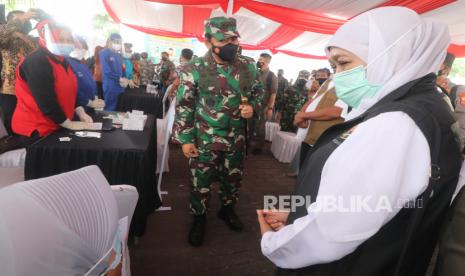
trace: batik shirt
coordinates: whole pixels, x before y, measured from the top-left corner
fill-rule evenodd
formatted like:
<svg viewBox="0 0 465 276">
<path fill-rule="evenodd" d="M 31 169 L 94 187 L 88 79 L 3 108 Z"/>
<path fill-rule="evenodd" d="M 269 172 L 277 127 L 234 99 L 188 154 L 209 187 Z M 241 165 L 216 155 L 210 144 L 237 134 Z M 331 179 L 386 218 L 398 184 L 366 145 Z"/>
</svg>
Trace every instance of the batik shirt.
<svg viewBox="0 0 465 276">
<path fill-rule="evenodd" d="M 16 68 L 20 61 L 35 49 L 37 48 L 37 43 L 33 38 L 20 32 L 22 24 L 19 20 L 13 20 L 0 26 L 0 46 L 2 58 L 2 67 L 1 72 L 2 88 L 0 93 L 11 94 L 15 94 L 16 72 Z"/>
</svg>

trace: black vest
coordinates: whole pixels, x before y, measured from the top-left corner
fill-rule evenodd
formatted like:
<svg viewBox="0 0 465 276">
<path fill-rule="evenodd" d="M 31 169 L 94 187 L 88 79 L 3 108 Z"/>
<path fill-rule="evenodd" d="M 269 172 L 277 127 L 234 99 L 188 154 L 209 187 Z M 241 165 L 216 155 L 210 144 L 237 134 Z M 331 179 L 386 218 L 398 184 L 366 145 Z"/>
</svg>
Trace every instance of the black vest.
<svg viewBox="0 0 465 276">
<path fill-rule="evenodd" d="M 345 140 L 347 131 L 359 124 L 382 113 L 397 111 L 401 111 L 407 114 L 416 124 L 425 136 L 430 148 L 432 164 L 432 173 L 428 187 L 417 199 L 423 203 L 423 208 L 404 208 L 374 235 L 363 243 L 352 253 L 338 260 L 329 263 L 315 265 L 299 269 L 278 269 L 278 275 L 344 276 L 377 276 L 388 275 L 423 276 L 426 270 L 437 241 L 438 233 L 457 183 L 462 160 L 456 136 L 451 130 L 451 126 L 455 121 L 450 110 L 437 91 L 435 85 L 435 74 L 429 74 L 423 78 L 407 83 L 382 99 L 362 115 L 344 123 L 331 127 L 321 136 L 304 162 L 297 180 L 295 194 L 302 196 L 310 196 L 313 202 L 318 193 L 322 170 L 326 161 L 333 151 Z M 307 215 L 307 205 L 299 208 L 288 216 L 288 224 L 292 223 L 296 219 Z"/>
</svg>

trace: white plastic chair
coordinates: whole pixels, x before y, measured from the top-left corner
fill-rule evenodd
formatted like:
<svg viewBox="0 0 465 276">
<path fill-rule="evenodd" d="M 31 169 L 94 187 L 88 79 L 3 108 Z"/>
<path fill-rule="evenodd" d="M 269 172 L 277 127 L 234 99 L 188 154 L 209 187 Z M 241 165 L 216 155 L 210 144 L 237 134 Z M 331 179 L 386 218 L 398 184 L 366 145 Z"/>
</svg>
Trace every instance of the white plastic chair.
<svg viewBox="0 0 465 276">
<path fill-rule="evenodd" d="M 165 172 L 165 167 L 168 163 L 169 157 L 169 143 L 175 118 L 175 113 L 176 99 L 173 99 L 171 103 L 168 111 L 164 119 L 166 119 L 166 126 L 164 134 L 163 149 L 161 153 L 161 162 L 159 172 Z M 167 192 L 161 190 L 161 185 L 162 181 L 163 173 L 159 173 L 157 185 L 157 190 L 161 200 L 161 194 L 167 194 Z M 165 207 L 161 207 L 157 210 L 171 210 L 171 207 Z M 157 149 L 157 160 L 160 155 Z M 158 162 L 157 165 L 158 167 Z"/>
<path fill-rule="evenodd" d="M 168 149 L 165 139 L 167 132 L 172 130 L 168 125 L 168 117 L 170 113 L 171 108 L 173 105 L 174 99 L 170 104 L 168 112 L 165 112 L 165 104 L 168 97 L 168 93 L 165 94 L 162 100 L 163 119 L 157 119 L 157 168 L 156 173 L 165 172 L 169 172 L 169 166 L 168 162 L 169 156 L 169 146 Z M 161 169 L 162 160 L 164 161 L 165 166 Z M 164 156 L 163 154 L 166 147 L 166 153 Z"/>
</svg>

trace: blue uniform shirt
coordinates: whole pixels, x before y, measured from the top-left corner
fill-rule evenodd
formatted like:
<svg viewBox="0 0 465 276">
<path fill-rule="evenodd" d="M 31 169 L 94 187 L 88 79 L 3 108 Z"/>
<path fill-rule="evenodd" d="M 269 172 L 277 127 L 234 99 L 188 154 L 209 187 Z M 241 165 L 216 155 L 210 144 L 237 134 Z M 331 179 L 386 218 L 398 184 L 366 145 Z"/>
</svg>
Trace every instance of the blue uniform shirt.
<svg viewBox="0 0 465 276">
<path fill-rule="evenodd" d="M 100 52 L 100 60 L 102 68 L 102 79 L 104 96 L 105 104 L 105 110 L 110 111 L 115 111 L 117 106 L 118 97 L 120 93 L 124 92 L 124 88 L 120 87 L 119 80 L 123 75 L 122 65 L 123 60 L 120 54 L 112 51 L 106 48 Z"/>
<path fill-rule="evenodd" d="M 95 81 L 89 69 L 86 64 L 83 64 L 79 61 L 73 58 L 66 58 L 76 76 L 77 81 L 78 85 L 77 98 L 77 106 L 81 106 L 86 107 L 90 101 L 94 100 L 97 93 L 97 86 Z"/>
</svg>

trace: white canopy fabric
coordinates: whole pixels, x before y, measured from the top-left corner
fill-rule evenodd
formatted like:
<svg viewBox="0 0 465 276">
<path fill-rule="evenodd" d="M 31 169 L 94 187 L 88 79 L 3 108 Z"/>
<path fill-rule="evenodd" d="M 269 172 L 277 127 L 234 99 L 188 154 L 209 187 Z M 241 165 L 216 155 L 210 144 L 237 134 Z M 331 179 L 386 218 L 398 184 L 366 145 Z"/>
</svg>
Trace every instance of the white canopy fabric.
<svg viewBox="0 0 465 276">
<path fill-rule="evenodd" d="M 422 16 L 445 22 L 449 27 L 453 45 L 448 50 L 459 57 L 465 57 L 465 0 L 423 0 L 419 1 L 403 0 L 316 0 L 309 1 L 285 0 L 103 0 L 104 5 L 111 17 L 117 22 L 146 33 L 171 37 L 193 37 L 203 40 L 203 23 L 207 18 L 217 16 L 223 16 L 229 13 L 237 20 L 243 48 L 256 50 L 269 49 L 273 53 L 281 52 L 295 57 L 325 59 L 324 46 L 338 27 L 352 17 L 370 9 L 382 6 L 406 6 L 416 11 Z"/>
</svg>

